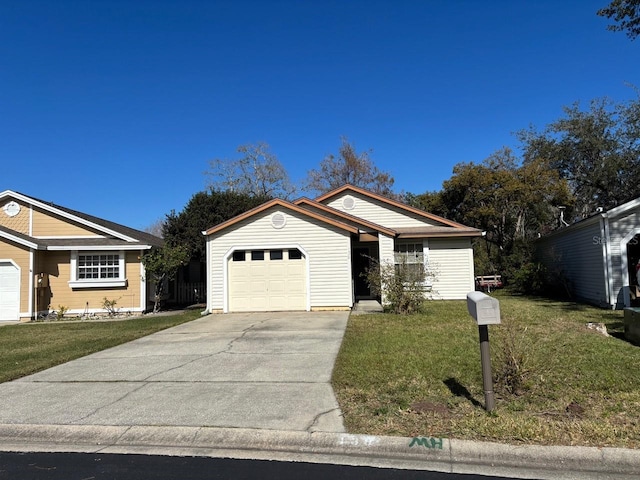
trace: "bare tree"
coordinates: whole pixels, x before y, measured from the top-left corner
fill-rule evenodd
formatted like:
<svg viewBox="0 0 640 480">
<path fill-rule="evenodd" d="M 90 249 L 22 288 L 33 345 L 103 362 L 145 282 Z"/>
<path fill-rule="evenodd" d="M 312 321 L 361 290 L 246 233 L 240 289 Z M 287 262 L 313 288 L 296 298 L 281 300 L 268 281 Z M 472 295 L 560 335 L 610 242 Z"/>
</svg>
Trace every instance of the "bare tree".
<svg viewBox="0 0 640 480">
<path fill-rule="evenodd" d="M 163 233 L 165 224 L 165 220 L 163 219 L 158 219 L 148 226 L 143 229 L 147 233 L 154 235 L 158 237 L 163 238 Z"/>
<path fill-rule="evenodd" d="M 355 148 L 346 137 L 341 137 L 341 144 L 337 157 L 332 154 L 325 157 L 317 170 L 313 169 L 309 171 L 305 184 L 305 189 L 322 194 L 346 184 L 368 189 L 376 193 L 387 196 L 394 196 L 392 190 L 394 180 L 390 173 L 380 171 L 373 163 L 370 157 L 371 150 L 358 153 Z"/>
<path fill-rule="evenodd" d="M 275 155 L 271 152 L 268 144 L 259 141 L 259 143 L 242 145 L 237 148 L 237 152 L 242 156 L 237 159 L 214 159 L 209 162 L 210 168 L 205 173 L 210 179 L 207 186 L 212 190 L 223 191 L 233 191 L 239 193 L 243 193 L 258 197 L 276 197 L 286 199 L 290 198 L 296 191 L 296 187 L 292 184 L 286 171 Z"/>
</svg>

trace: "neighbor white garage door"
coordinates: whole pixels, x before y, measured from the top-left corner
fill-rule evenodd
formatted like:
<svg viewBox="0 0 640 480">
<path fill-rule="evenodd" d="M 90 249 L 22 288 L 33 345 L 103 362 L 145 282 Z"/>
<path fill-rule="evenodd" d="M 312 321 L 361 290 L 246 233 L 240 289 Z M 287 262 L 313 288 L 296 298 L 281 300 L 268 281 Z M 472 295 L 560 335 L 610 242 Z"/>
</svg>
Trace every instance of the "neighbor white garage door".
<svg viewBox="0 0 640 480">
<path fill-rule="evenodd" d="M 307 280 L 306 261 L 299 249 L 274 249 L 267 250 L 235 251 L 229 260 L 228 271 L 228 289 L 229 311 L 233 312 L 252 311 L 270 311 L 307 310 Z"/>
<path fill-rule="evenodd" d="M 15 320 L 19 320 L 19 300 L 20 282 L 19 269 L 10 262 L 4 261 L 0 261 L 0 321 Z"/>
</svg>

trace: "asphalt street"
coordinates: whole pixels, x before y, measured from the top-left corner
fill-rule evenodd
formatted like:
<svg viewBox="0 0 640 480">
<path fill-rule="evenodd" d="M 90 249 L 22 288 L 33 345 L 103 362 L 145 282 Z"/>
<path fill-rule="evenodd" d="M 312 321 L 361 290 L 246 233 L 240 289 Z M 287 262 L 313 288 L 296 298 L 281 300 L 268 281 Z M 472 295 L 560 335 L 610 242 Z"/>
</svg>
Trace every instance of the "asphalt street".
<svg viewBox="0 0 640 480">
<path fill-rule="evenodd" d="M 63 453 L 0 453 L 0 480 L 7 480 L 216 480 L 228 479 L 239 480 L 267 479 L 290 480 L 354 480 L 358 479 L 377 480 L 493 480 L 507 479 L 511 477 L 490 477 L 479 475 L 451 474 L 436 472 L 390 469 L 296 462 L 290 462 L 184 457 Z"/>
</svg>

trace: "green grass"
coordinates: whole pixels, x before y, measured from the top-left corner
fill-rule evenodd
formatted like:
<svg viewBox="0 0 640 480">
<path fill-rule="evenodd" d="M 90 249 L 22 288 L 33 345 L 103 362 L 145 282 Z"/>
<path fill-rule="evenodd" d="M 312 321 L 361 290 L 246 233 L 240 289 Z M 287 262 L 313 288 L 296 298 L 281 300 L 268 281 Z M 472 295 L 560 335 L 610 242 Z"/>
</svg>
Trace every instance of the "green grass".
<svg viewBox="0 0 640 480">
<path fill-rule="evenodd" d="M 199 311 L 191 310 L 184 313 L 166 316 L 142 317 L 129 320 L 58 323 L 28 323 L 4 326 L 0 327 L 0 382 L 10 381 L 80 357 L 112 347 L 150 334 L 200 317 Z"/>
<path fill-rule="evenodd" d="M 333 383 L 349 432 L 356 433 L 409 436 L 428 436 L 524 443 L 640 447 L 640 349 L 622 339 L 623 312 L 602 310 L 572 303 L 499 294 L 502 324 L 489 327 L 494 376 L 505 364 L 506 353 L 515 353 L 521 360 L 523 386 L 512 394 L 501 384 L 496 383 L 496 408 L 492 415 L 485 412 L 477 326 L 468 314 L 465 301 L 441 301 L 428 303 L 424 314 L 401 316 L 383 314 L 351 317 L 334 372 Z M 584 327 L 587 322 L 605 323 L 612 337 L 605 337 Z"/>
</svg>

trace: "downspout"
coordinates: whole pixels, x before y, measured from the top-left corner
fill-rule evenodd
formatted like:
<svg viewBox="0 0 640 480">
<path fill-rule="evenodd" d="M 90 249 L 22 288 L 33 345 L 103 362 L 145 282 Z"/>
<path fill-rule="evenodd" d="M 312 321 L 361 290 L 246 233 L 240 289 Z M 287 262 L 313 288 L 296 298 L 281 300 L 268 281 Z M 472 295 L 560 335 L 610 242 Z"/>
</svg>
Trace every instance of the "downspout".
<svg viewBox="0 0 640 480">
<path fill-rule="evenodd" d="M 140 307 L 142 312 L 146 312 L 147 308 L 147 299 L 148 297 L 147 286 L 146 269 L 142 260 L 142 256 L 146 253 L 142 250 L 140 250 L 140 292 L 141 296 L 140 301 Z"/>
<path fill-rule="evenodd" d="M 212 310 L 212 289 L 213 284 L 211 276 L 211 271 L 212 267 L 211 262 L 210 239 L 206 232 L 207 231 L 202 231 L 203 236 L 205 236 L 206 258 L 206 275 L 205 282 L 207 295 L 206 308 L 201 314 L 202 315 L 209 314 Z"/>
</svg>

